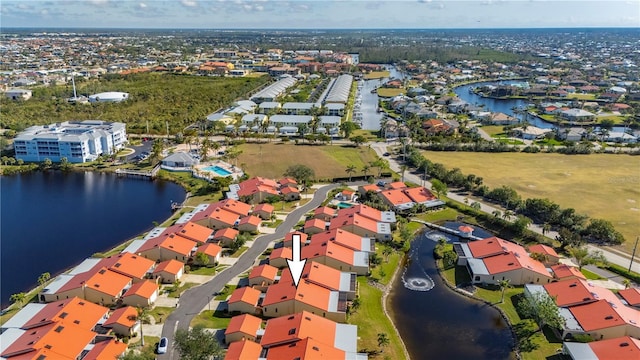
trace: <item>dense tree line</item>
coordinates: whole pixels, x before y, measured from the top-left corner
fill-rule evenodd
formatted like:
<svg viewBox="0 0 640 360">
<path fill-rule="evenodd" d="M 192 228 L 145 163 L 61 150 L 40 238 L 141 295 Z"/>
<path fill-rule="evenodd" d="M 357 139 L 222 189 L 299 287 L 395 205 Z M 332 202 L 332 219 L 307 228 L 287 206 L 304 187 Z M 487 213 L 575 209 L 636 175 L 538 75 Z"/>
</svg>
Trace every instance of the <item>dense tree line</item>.
<svg viewBox="0 0 640 360">
<path fill-rule="evenodd" d="M 165 134 L 168 126 L 171 134 L 183 131 L 185 127 L 205 118 L 209 114 L 239 99 L 244 98 L 252 91 L 269 81 L 269 76 L 245 78 L 206 77 L 186 75 L 143 73 L 126 75 L 107 75 L 99 80 L 76 82 L 78 94 L 88 95 L 101 92 L 114 91 L 128 92 L 131 96 L 128 100 L 118 103 L 73 104 L 66 101 L 74 94 L 71 85 L 43 87 L 33 88 L 33 98 L 26 101 L 14 101 L 4 98 L 0 99 L 0 127 L 19 131 L 31 125 L 77 120 L 95 119 L 128 123 L 127 131 L 131 133 L 147 133 L 147 125 L 151 134 Z"/>
<path fill-rule="evenodd" d="M 416 148 L 408 146 L 406 159 L 409 164 L 424 173 L 448 186 L 465 190 L 502 206 L 513 215 L 518 215 L 513 224 L 520 222 L 516 227 L 526 228 L 528 219 L 539 224 L 544 224 L 543 233 L 553 228 L 557 229 L 559 234 L 558 239 L 564 246 L 576 246 L 586 241 L 607 244 L 620 244 L 625 241 L 621 233 L 616 230 L 611 222 L 603 219 L 591 219 L 586 215 L 577 213 L 572 207 L 564 209 L 548 199 L 532 198 L 523 200 L 517 191 L 505 185 L 492 189 L 483 184 L 483 179 L 472 174 L 468 175 L 463 174 L 458 168 L 450 169 L 439 163 L 434 163 L 425 158 Z M 510 219 L 510 215 L 505 217 Z"/>
</svg>

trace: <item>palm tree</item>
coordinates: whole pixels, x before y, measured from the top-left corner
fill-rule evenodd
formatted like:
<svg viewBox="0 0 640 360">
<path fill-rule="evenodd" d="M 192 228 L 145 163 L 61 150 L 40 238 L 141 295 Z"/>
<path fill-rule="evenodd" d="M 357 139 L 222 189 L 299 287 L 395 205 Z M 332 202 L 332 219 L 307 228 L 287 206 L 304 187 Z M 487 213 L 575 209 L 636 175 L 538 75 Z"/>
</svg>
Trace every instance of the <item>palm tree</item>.
<svg viewBox="0 0 640 360">
<path fill-rule="evenodd" d="M 140 326 L 141 346 L 144 347 L 144 342 L 143 325 L 142 327 L 143 322 L 147 321 L 148 322 L 150 314 L 150 309 L 147 307 L 136 307 L 137 315 L 133 315 L 130 319 L 131 320 L 138 321 Z"/>
<path fill-rule="evenodd" d="M 400 167 L 402 179 L 402 182 L 404 182 L 404 177 L 405 173 L 408 168 L 408 167 L 406 164 L 402 164 Z"/>
<path fill-rule="evenodd" d="M 625 289 L 628 289 L 631 285 L 631 280 L 628 279 L 624 279 L 622 282 L 622 283 L 625 287 Z"/>
<path fill-rule="evenodd" d="M 504 220 L 508 220 L 514 215 L 513 211 L 507 209 L 503 212 L 502 216 Z"/>
<path fill-rule="evenodd" d="M 499 210 L 494 210 L 492 213 L 492 215 L 496 218 L 500 218 L 502 214 Z"/>
<path fill-rule="evenodd" d="M 543 236 L 550 231 L 551 231 L 551 225 L 547 223 L 544 223 L 542 227 L 542 234 Z"/>
<path fill-rule="evenodd" d="M 349 182 L 351 182 L 352 178 L 352 174 L 356 172 L 356 166 L 354 165 L 349 165 L 345 170 L 349 175 Z"/>
<path fill-rule="evenodd" d="M 501 299 L 500 303 L 503 303 L 504 301 L 504 294 L 506 289 L 512 287 L 509 279 L 498 280 L 498 286 L 500 287 L 501 291 Z"/>
<path fill-rule="evenodd" d="M 383 252 L 382 253 L 385 258 L 385 261 L 388 261 L 388 257 L 391 255 L 393 251 L 392 250 L 389 246 L 386 246 L 383 250 Z"/>
<path fill-rule="evenodd" d="M 383 352 L 385 345 L 386 347 L 389 343 L 389 339 L 386 333 L 379 333 L 377 334 L 377 338 L 378 346 L 383 349 L 382 350 Z"/>
<path fill-rule="evenodd" d="M 481 208 L 481 204 L 479 202 L 475 201 L 470 204 L 470 207 L 476 210 L 480 210 Z"/>
<path fill-rule="evenodd" d="M 370 170 L 370 166 L 367 164 L 365 164 L 362 169 L 362 171 L 366 179 L 368 176 L 368 171 Z"/>
</svg>

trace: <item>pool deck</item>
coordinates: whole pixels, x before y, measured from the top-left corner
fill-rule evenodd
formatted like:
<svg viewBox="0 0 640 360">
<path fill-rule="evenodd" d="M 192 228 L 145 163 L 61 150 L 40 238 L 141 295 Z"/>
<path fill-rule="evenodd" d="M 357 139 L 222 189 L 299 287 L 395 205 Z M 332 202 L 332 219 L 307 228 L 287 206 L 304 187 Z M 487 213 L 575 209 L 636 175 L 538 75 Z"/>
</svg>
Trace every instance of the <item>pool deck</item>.
<svg viewBox="0 0 640 360">
<path fill-rule="evenodd" d="M 216 177 L 221 177 L 223 176 L 213 171 L 205 170 L 205 168 L 210 167 L 217 166 L 231 173 L 231 174 L 225 176 L 230 176 L 234 179 L 237 179 L 244 175 L 244 172 L 239 168 L 226 162 L 219 160 L 215 160 L 213 161 L 207 161 L 194 166 L 193 174 L 201 178 L 205 178 L 210 180 Z"/>
</svg>

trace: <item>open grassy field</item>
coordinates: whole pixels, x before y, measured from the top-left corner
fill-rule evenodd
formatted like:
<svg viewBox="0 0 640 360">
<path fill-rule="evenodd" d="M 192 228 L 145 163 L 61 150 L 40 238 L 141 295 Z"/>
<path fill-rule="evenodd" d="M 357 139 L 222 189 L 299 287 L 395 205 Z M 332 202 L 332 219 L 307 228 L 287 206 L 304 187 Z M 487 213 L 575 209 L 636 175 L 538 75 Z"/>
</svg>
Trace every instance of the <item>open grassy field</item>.
<svg viewBox="0 0 640 360">
<path fill-rule="evenodd" d="M 392 97 L 406 93 L 406 89 L 388 88 L 379 88 L 378 87 L 377 92 L 380 97 Z"/>
<path fill-rule="evenodd" d="M 384 70 L 386 71 L 373 71 L 364 75 L 363 77 L 365 80 L 374 79 L 378 79 L 382 78 L 389 77 L 390 73 L 391 72 Z"/>
<path fill-rule="evenodd" d="M 301 164 L 308 166 L 314 170 L 316 179 L 325 179 L 339 177 L 347 177 L 348 173 L 344 170 L 350 165 L 354 165 L 358 171 L 352 175 L 357 176 L 362 174 L 362 167 L 377 158 L 373 150 L 365 146 L 359 148 L 334 145 L 317 146 L 288 144 L 243 144 L 239 147 L 242 152 L 238 159 L 238 164 L 242 164 L 243 169 L 252 176 L 261 176 L 269 178 L 280 178 L 290 165 Z M 378 169 L 371 169 L 368 174 L 374 174 Z"/>
<path fill-rule="evenodd" d="M 502 185 L 507 185 L 513 188 L 524 198 L 547 198 L 566 208 L 570 207 L 589 216 L 609 220 L 625 236 L 626 242 L 623 247 L 629 252 L 640 227 L 640 174 L 640 157 L 624 155 L 603 154 L 581 155 L 506 153 L 426 152 L 422 152 L 429 160 L 444 164 L 448 169 L 458 167 L 466 174 L 473 174 L 483 177 L 485 184 L 492 188 Z"/>
</svg>

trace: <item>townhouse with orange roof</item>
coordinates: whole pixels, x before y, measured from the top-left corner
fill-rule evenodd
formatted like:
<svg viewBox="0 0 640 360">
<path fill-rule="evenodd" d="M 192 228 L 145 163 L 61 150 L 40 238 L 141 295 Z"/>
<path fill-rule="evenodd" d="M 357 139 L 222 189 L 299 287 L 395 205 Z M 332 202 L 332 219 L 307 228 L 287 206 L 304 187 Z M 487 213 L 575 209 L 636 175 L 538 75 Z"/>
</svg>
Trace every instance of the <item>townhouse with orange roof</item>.
<svg viewBox="0 0 640 360">
<path fill-rule="evenodd" d="M 329 222 L 332 218 L 336 216 L 337 213 L 336 210 L 330 207 L 326 206 L 322 206 L 315 209 L 313 217 L 316 219 L 323 220 L 321 221 Z"/>
<path fill-rule="evenodd" d="M 222 246 L 230 246 L 237 238 L 239 234 L 238 230 L 231 228 L 223 228 L 215 232 L 213 236 L 213 240 L 218 242 Z"/>
<path fill-rule="evenodd" d="M 283 240 L 283 246 L 287 247 L 291 247 L 292 245 L 292 240 L 294 235 L 299 235 L 300 237 L 300 241 L 303 246 L 309 243 L 309 235 L 303 232 L 297 231 L 293 231 L 286 234 Z"/>
<path fill-rule="evenodd" d="M 213 230 L 205 226 L 190 221 L 185 223 L 177 223 L 165 229 L 162 235 L 168 236 L 175 233 L 180 236 L 196 242 L 199 244 L 205 243 L 212 239 Z"/>
<path fill-rule="evenodd" d="M 340 322 L 344 322 L 346 318 L 347 301 L 346 296 L 341 297 L 339 292 L 330 290 L 326 288 L 307 281 L 301 280 L 296 288 L 292 282 L 280 282 L 268 287 L 261 304 L 262 314 L 267 317 L 276 317 L 284 315 L 290 315 L 305 310 L 323 317 Z"/>
<path fill-rule="evenodd" d="M 144 308 L 153 306 L 159 295 L 159 286 L 153 281 L 146 280 L 141 282 L 135 283 L 128 289 L 122 297 L 122 303 L 125 305 Z"/>
<path fill-rule="evenodd" d="M 626 303 L 626 305 L 640 309 L 640 289 L 636 288 L 628 288 L 630 289 L 619 290 L 618 293 L 622 299 L 623 303 Z"/>
<path fill-rule="evenodd" d="M 570 266 L 563 264 L 556 264 L 558 265 L 553 265 L 549 267 L 551 270 L 555 279 L 559 281 L 575 279 L 580 279 L 587 280 L 583 273 L 576 267 Z"/>
<path fill-rule="evenodd" d="M 544 259 L 543 263 L 547 266 L 554 265 L 558 264 L 560 257 L 554 249 L 546 245 L 542 244 L 537 244 L 529 246 L 528 250 L 531 254 L 535 253 L 543 255 Z"/>
<path fill-rule="evenodd" d="M 208 258 L 208 262 L 206 265 L 212 264 L 213 265 L 219 263 L 221 256 L 222 252 L 222 248 L 216 244 L 210 243 L 206 243 L 206 244 L 199 246 L 195 252 L 195 256 L 200 253 L 204 253 Z"/>
<path fill-rule="evenodd" d="M 304 223 L 303 229 L 306 234 L 311 235 L 323 232 L 326 230 L 327 226 L 327 222 L 323 220 L 315 218 L 311 218 Z"/>
<path fill-rule="evenodd" d="M 78 326 L 71 322 L 61 321 L 32 329 L 15 339 L 8 339 L 10 343 L 5 343 L 4 333 L 3 336 L 3 344 L 4 350 L 0 355 L 3 359 L 44 359 L 49 358 L 62 360 L 67 359 L 71 360 L 80 358 L 85 348 L 95 340 L 97 336 L 95 332 Z"/>
<path fill-rule="evenodd" d="M 295 359 L 305 360 L 318 359 L 347 359 L 347 354 L 343 351 L 332 346 L 323 344 L 311 338 L 307 338 L 305 339 L 287 346 L 280 346 L 271 348 L 267 353 L 266 358 L 268 360 Z"/>
<path fill-rule="evenodd" d="M 389 206 L 392 210 L 403 212 L 412 209 L 416 204 L 410 197 L 406 195 L 402 189 L 386 189 L 378 193 L 378 194 L 385 204 Z"/>
<path fill-rule="evenodd" d="M 180 261 L 184 263 L 188 262 L 197 246 L 197 242 L 195 242 L 174 233 L 166 237 L 158 237 L 153 239 L 147 240 L 143 246 L 138 250 L 138 254 L 146 258 L 156 261 L 163 261 L 173 259 Z"/>
<path fill-rule="evenodd" d="M 291 247 L 282 246 L 284 247 L 275 248 L 269 256 L 269 265 L 273 266 L 280 269 L 287 267 L 287 259 L 292 259 L 292 251 Z"/>
<path fill-rule="evenodd" d="M 496 237 L 488 238 L 467 243 L 459 242 L 454 243 L 454 249 L 458 255 L 458 265 L 466 266 L 472 278 L 472 283 L 498 284 L 499 281 L 508 279 L 512 285 L 521 285 L 529 283 L 550 283 L 553 279 L 551 274 L 542 263 L 531 258 L 522 246 Z"/>
<path fill-rule="evenodd" d="M 212 229 L 216 230 L 224 228 L 234 227 L 240 219 L 240 217 L 237 213 L 220 208 L 215 208 L 205 220 L 207 226 Z"/>
<path fill-rule="evenodd" d="M 225 343 L 228 344 L 239 341 L 246 340 L 255 342 L 258 337 L 262 335 L 262 324 L 263 320 L 249 314 L 243 314 L 232 317 L 225 331 Z"/>
<path fill-rule="evenodd" d="M 247 216 L 240 219 L 235 226 L 239 231 L 246 232 L 257 232 L 259 228 L 261 223 L 261 219 L 259 217 L 251 215 L 252 216 Z"/>
<path fill-rule="evenodd" d="M 640 311 L 630 306 L 620 297 L 610 290 L 596 285 L 591 282 L 580 279 L 572 279 L 544 285 L 529 284 L 525 285 L 525 296 L 530 297 L 537 293 L 550 297 L 559 309 L 559 314 L 565 319 L 565 325 L 561 335 L 563 339 L 571 338 L 575 335 L 589 335 L 593 340 L 611 339 L 624 336 L 629 336 L 640 339 Z"/>
<path fill-rule="evenodd" d="M 102 268 L 87 280 L 85 285 L 84 298 L 89 301 L 103 305 L 110 305 L 117 304 L 132 284 L 132 279 L 124 275 Z"/>
<path fill-rule="evenodd" d="M 126 350 L 128 346 L 127 344 L 117 339 L 111 339 L 99 342 L 93 345 L 93 347 L 86 354 L 82 360 L 107 360 L 116 359 L 120 357 Z"/>
<path fill-rule="evenodd" d="M 301 258 L 315 261 L 341 271 L 353 272 L 359 275 L 366 275 L 369 271 L 369 253 L 365 251 L 359 251 L 344 247 L 334 242 L 317 242 L 301 248 Z M 273 250 L 269 258 L 269 264 L 278 268 L 283 268 L 287 267 L 286 259 L 291 259 L 292 253 L 291 248 L 286 247 L 282 247 Z"/>
<path fill-rule="evenodd" d="M 270 220 L 273 214 L 275 209 L 273 205 L 267 203 L 263 203 L 255 206 L 252 212 L 252 214 L 262 219 L 263 220 Z"/>
<path fill-rule="evenodd" d="M 116 309 L 103 325 L 103 327 L 110 329 L 115 333 L 121 336 L 132 336 L 139 331 L 139 323 L 137 320 L 138 314 L 136 308 L 132 306 L 127 306 Z"/>
<path fill-rule="evenodd" d="M 171 259 L 158 263 L 152 275 L 153 279 L 159 279 L 160 282 L 166 284 L 170 284 L 174 283 L 182 277 L 184 273 L 184 263 L 173 259 Z"/>
<path fill-rule="evenodd" d="M 376 221 L 357 213 L 341 215 L 339 211 L 339 216 L 332 219 L 329 226 L 329 230 L 340 228 L 363 237 L 372 238 L 382 241 L 388 241 L 392 239 L 392 232 L 390 223 Z"/>
<path fill-rule="evenodd" d="M 261 356 L 263 348 L 257 343 L 250 340 L 242 340 L 240 341 L 236 341 L 231 343 L 225 355 L 225 360 L 250 360 L 264 358 Z"/>
<path fill-rule="evenodd" d="M 333 242 L 347 248 L 358 251 L 371 252 L 375 252 L 375 240 L 370 238 L 361 236 L 339 228 L 330 230 L 316 234 L 310 239 L 309 243 L 314 244 L 316 243 Z"/>
<path fill-rule="evenodd" d="M 255 314 L 259 312 L 260 301 L 262 297 L 262 293 L 258 290 L 251 287 L 243 287 L 241 288 L 235 289 L 227 301 L 228 305 L 228 309 L 230 313 L 236 312 L 252 314 Z"/>
<path fill-rule="evenodd" d="M 563 342 L 562 353 L 574 360 L 608 360 L 613 359 L 617 360 L 630 359 L 640 359 L 640 340 L 627 336 L 586 343 L 574 342 Z"/>
<path fill-rule="evenodd" d="M 99 266 L 107 268 L 110 270 L 132 278 L 134 283 L 140 282 L 149 277 L 155 267 L 155 261 L 127 252 L 123 252 L 118 254 L 110 256 L 101 260 L 98 265 Z"/>
<path fill-rule="evenodd" d="M 279 184 L 273 180 L 260 177 L 255 177 L 239 183 L 235 192 L 231 191 L 227 195 L 228 198 L 240 199 L 248 203 L 255 203 L 257 204 L 265 201 L 270 196 L 281 196 L 278 190 Z"/>
<path fill-rule="evenodd" d="M 358 192 L 360 196 L 364 196 L 369 192 L 377 193 L 381 191 L 381 189 L 378 185 L 374 184 L 366 184 L 368 185 L 364 185 L 358 186 Z"/>
<path fill-rule="evenodd" d="M 394 225 L 397 221 L 395 213 L 392 211 L 381 211 L 375 208 L 363 204 L 359 204 L 348 208 L 338 210 L 336 217 L 337 216 L 350 215 L 354 214 L 358 214 L 366 218 L 368 218 L 377 222 L 388 223 Z"/>
<path fill-rule="evenodd" d="M 249 286 L 260 289 L 262 292 L 268 286 L 273 284 L 280 278 L 278 275 L 278 268 L 275 267 L 268 264 L 261 264 L 263 265 L 256 266 L 252 269 L 248 277 L 249 281 Z"/>
<path fill-rule="evenodd" d="M 301 279 L 326 288 L 330 290 L 340 292 L 341 298 L 345 296 L 347 300 L 354 300 L 357 290 L 357 273 L 341 271 L 314 261 L 307 261 L 301 275 Z M 278 280 L 282 282 L 292 282 L 293 279 L 288 268 L 284 268 Z"/>
<path fill-rule="evenodd" d="M 414 203 L 423 205 L 427 208 L 433 208 L 442 206 L 446 203 L 439 199 L 428 189 L 424 187 L 420 186 L 421 187 L 406 188 L 401 191 L 410 198 Z"/>
<path fill-rule="evenodd" d="M 300 200 L 301 196 L 300 192 L 297 187 L 285 186 L 280 189 L 280 194 L 281 192 L 284 201 L 291 201 Z"/>
</svg>

